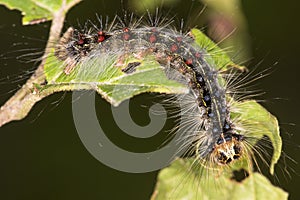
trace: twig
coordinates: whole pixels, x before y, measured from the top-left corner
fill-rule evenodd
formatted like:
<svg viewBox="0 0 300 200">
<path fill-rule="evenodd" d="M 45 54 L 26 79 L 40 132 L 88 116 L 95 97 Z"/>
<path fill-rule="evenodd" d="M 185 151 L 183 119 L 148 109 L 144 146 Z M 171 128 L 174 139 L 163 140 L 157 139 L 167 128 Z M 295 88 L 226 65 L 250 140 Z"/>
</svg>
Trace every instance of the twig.
<svg viewBox="0 0 300 200">
<path fill-rule="evenodd" d="M 76 0 L 71 3 L 67 5 L 66 0 L 64 0 L 60 9 L 55 14 L 54 12 L 50 30 L 49 37 L 43 58 L 41 63 L 38 67 L 34 73 L 26 83 L 0 108 L 0 127 L 9 122 L 22 119 L 27 116 L 29 112 L 34 105 L 36 103 L 45 97 L 53 93 L 53 90 L 46 92 L 40 93 L 36 92 L 36 85 L 39 85 L 45 82 L 46 79 L 44 73 L 44 69 L 45 59 L 48 55 L 53 43 L 58 40 L 63 26 L 66 12 L 73 6 L 81 0 Z"/>
</svg>

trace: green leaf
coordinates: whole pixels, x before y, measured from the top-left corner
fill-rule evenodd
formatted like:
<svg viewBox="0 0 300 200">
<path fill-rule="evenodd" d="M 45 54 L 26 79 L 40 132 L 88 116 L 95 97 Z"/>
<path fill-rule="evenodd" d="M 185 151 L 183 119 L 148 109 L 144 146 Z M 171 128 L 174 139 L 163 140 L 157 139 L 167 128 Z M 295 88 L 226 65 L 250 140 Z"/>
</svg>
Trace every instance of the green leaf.
<svg viewBox="0 0 300 200">
<path fill-rule="evenodd" d="M 190 168 L 193 159 L 178 159 L 173 162 L 171 166 L 164 169 L 159 173 L 156 188 L 151 200 L 163 200 L 167 199 L 178 200 L 200 200 L 205 199 L 222 200 L 226 199 L 235 200 L 245 199 L 250 200 L 266 199 L 279 200 L 283 200 L 288 198 L 288 194 L 281 189 L 272 185 L 265 177 L 258 173 L 251 174 L 240 182 L 234 179 L 232 174 L 221 171 L 213 171 L 209 169 L 205 169 L 201 166 L 197 166 Z"/>
<path fill-rule="evenodd" d="M 34 24 L 50 20 L 53 18 L 53 14 L 55 13 L 62 8 L 65 10 L 65 14 L 68 10 L 68 9 L 80 1 L 81 0 L 27 0 L 0 0 L 0 4 L 4 4 L 7 8 L 12 9 L 16 9 L 21 11 L 23 16 L 23 23 L 24 25 L 29 24 Z"/>
<path fill-rule="evenodd" d="M 282 140 L 280 134 L 278 122 L 275 116 L 270 113 L 263 107 L 254 100 L 250 101 L 238 102 L 233 102 L 232 109 L 233 107 L 232 114 L 232 118 L 239 118 L 240 120 L 247 130 L 246 136 L 254 138 L 252 145 L 255 145 L 256 142 L 264 136 L 267 136 L 270 140 L 274 149 L 272 158 L 270 166 L 270 173 L 273 174 L 275 165 L 278 161 L 280 157 L 282 149 Z"/>
<path fill-rule="evenodd" d="M 229 70 L 231 68 L 235 68 L 239 70 L 244 71 L 246 70 L 246 67 L 235 64 L 224 50 L 222 49 L 215 43 L 202 32 L 197 29 L 193 29 L 192 28 L 191 33 L 195 39 L 195 43 L 207 51 L 208 55 L 204 55 L 206 59 L 212 66 L 221 71 Z"/>
<path fill-rule="evenodd" d="M 50 56 L 47 61 L 47 63 L 44 68 L 47 81 L 48 81 L 47 90 L 60 87 L 58 86 L 63 84 L 66 90 L 73 90 L 77 87 L 81 89 L 84 85 L 89 86 L 89 89 L 94 89 L 104 98 L 115 106 L 119 104 L 123 101 L 132 97 L 135 95 L 146 92 L 171 93 L 184 93 L 188 91 L 185 86 L 175 81 L 168 79 L 164 71 L 164 69 L 160 64 L 156 62 L 154 56 L 147 56 L 142 60 L 138 60 L 132 57 L 127 58 L 125 63 L 120 66 L 116 65 L 118 59 L 115 57 L 96 57 L 75 67 L 73 71 L 68 75 L 64 73 L 65 64 L 63 62 L 57 61 L 54 56 Z M 134 72 L 127 74 L 121 71 L 131 62 L 139 62 L 140 64 Z"/>
</svg>

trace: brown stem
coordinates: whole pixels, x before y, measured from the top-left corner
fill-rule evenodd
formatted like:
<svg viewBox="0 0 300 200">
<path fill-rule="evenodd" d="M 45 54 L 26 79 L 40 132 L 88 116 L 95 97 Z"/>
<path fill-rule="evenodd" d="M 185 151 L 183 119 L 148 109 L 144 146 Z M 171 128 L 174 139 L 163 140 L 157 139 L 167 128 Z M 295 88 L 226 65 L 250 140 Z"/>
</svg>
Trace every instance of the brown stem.
<svg viewBox="0 0 300 200">
<path fill-rule="evenodd" d="M 29 112 L 34 105 L 36 103 L 45 97 L 56 91 L 50 90 L 52 91 L 40 93 L 36 92 L 36 85 L 39 85 L 45 82 L 44 68 L 45 60 L 52 46 L 53 42 L 58 41 L 63 26 L 66 12 L 73 6 L 81 0 L 75 0 L 71 3 L 67 5 L 65 0 L 64 0 L 60 10 L 53 14 L 53 18 L 50 30 L 49 37 L 45 52 L 41 63 L 38 67 L 35 72 L 23 86 L 0 108 L 0 127 L 7 123 L 11 121 L 23 119 Z"/>
</svg>

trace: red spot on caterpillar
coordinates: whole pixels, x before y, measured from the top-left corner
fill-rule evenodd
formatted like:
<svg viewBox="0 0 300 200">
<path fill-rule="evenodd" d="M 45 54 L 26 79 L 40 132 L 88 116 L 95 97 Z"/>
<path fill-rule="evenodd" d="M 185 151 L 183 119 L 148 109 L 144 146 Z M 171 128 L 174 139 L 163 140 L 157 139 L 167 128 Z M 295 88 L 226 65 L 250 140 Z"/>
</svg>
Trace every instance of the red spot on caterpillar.
<svg viewBox="0 0 300 200">
<path fill-rule="evenodd" d="M 150 38 L 149 36 L 149 41 L 152 43 L 156 42 L 157 39 L 155 34 L 151 34 Z"/>
<path fill-rule="evenodd" d="M 125 40 L 129 40 L 130 38 L 130 34 L 126 33 L 123 34 L 123 39 Z"/>
<path fill-rule="evenodd" d="M 77 44 L 81 45 L 84 44 L 84 37 L 81 33 L 79 36 L 79 38 L 77 42 Z"/>
<path fill-rule="evenodd" d="M 98 43 L 103 42 L 106 38 L 105 37 L 105 33 L 102 31 L 100 31 L 96 34 L 98 34 Z"/>
<path fill-rule="evenodd" d="M 183 38 L 182 37 L 178 37 L 175 39 L 179 42 L 182 42 Z"/>
<path fill-rule="evenodd" d="M 193 64 L 193 60 L 190 58 L 185 61 L 186 65 L 187 65 L 189 66 Z"/>
<path fill-rule="evenodd" d="M 200 58 L 201 56 L 202 55 L 198 52 L 196 52 L 195 55 L 195 57 Z"/>
<path fill-rule="evenodd" d="M 177 44 L 173 44 L 173 46 L 172 44 L 170 49 L 172 52 L 176 52 L 178 49 L 178 48 Z"/>
<path fill-rule="evenodd" d="M 126 28 L 123 28 L 124 33 L 125 32 L 129 32 L 130 31 L 128 27 L 124 27 Z"/>
<path fill-rule="evenodd" d="M 99 37 L 98 35 L 98 43 L 103 42 L 105 40 L 105 36 L 100 35 Z"/>
<path fill-rule="evenodd" d="M 79 41 L 77 42 L 80 46 L 81 45 L 85 42 L 84 41 L 83 39 L 79 39 Z"/>
</svg>

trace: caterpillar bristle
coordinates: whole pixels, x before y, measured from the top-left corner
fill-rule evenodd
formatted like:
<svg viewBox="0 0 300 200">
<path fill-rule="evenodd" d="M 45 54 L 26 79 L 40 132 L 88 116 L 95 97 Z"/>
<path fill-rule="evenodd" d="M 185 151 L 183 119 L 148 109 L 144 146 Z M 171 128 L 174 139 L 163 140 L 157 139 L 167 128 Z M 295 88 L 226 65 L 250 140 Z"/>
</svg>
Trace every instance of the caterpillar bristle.
<svg viewBox="0 0 300 200">
<path fill-rule="evenodd" d="M 171 132 L 180 131 L 187 133 L 187 137 L 181 139 L 185 141 L 181 149 L 188 148 L 187 152 L 191 152 L 195 151 L 205 158 L 208 153 L 213 157 L 207 159 L 211 162 L 222 165 L 228 164 L 242 155 L 243 146 L 237 143 L 243 143 L 244 138 L 237 132 L 240 130 L 231 127 L 223 133 L 219 133 L 218 136 L 209 135 L 206 130 L 210 123 L 211 123 L 206 109 L 211 105 L 216 106 L 214 109 L 219 109 L 215 97 L 211 96 L 215 90 L 220 93 L 218 86 L 214 89 L 210 86 L 217 83 L 214 79 L 214 83 L 207 80 L 210 75 L 210 79 L 220 76 L 225 79 L 224 91 L 233 98 L 228 100 L 227 105 L 222 103 L 227 113 L 225 125 L 234 124 L 234 120 L 230 120 L 229 113 L 233 99 L 236 101 L 241 101 L 248 97 L 253 97 L 253 92 L 239 91 L 240 87 L 243 88 L 249 83 L 245 83 L 252 77 L 250 84 L 261 76 L 251 76 L 251 73 L 241 78 L 240 73 L 235 70 L 227 71 L 220 73 L 212 68 L 210 73 L 200 68 L 208 64 L 203 60 L 199 63 L 200 71 L 194 66 L 196 61 L 191 58 L 186 59 L 182 57 L 194 56 L 197 53 L 188 53 L 194 47 L 188 46 L 179 47 L 174 44 L 169 47 L 167 43 L 163 44 L 158 41 L 159 36 L 167 42 L 176 41 L 180 43 L 183 39 L 190 43 L 192 39 L 189 34 L 182 34 L 181 31 L 177 32 L 172 28 L 173 19 L 161 18 L 157 10 L 153 17 L 148 11 L 148 18 L 149 26 L 142 23 L 143 17 L 138 18 L 133 14 L 125 14 L 124 18 L 116 16 L 110 26 L 107 20 L 103 24 L 103 19 L 100 15 L 98 18 L 100 25 L 99 29 L 94 23 L 92 26 L 96 31 L 90 28 L 84 27 L 84 34 L 71 28 L 63 35 L 56 49 L 55 55 L 61 60 L 65 61 L 65 74 L 70 74 L 75 67 L 80 67 L 82 73 L 86 73 L 87 65 L 92 66 L 97 60 L 99 48 L 111 48 L 108 44 L 117 40 L 113 39 L 118 35 L 122 36 L 118 40 L 130 41 L 137 44 L 138 46 L 128 46 L 126 50 L 119 49 L 118 52 L 114 50 L 117 57 L 128 52 L 131 53 L 138 52 L 141 45 L 150 45 L 142 48 L 152 48 L 154 52 L 162 58 L 158 61 L 165 65 L 165 71 L 166 75 L 169 79 L 178 81 L 195 91 L 187 95 L 176 95 L 166 100 L 165 104 L 172 104 L 177 102 L 182 107 L 180 111 L 174 111 L 173 115 L 181 117 L 180 125 Z M 210 49 L 198 47 L 194 51 L 200 51 L 203 56 L 211 54 L 210 56 L 215 56 L 223 52 L 220 50 L 210 52 Z M 145 39 L 135 40 L 135 34 Z M 215 115 L 220 115 L 222 111 L 215 110 Z M 103 72 L 99 69 L 95 76 Z M 178 48 L 182 48 L 181 52 L 177 54 Z M 93 60 L 90 65 L 86 60 Z M 213 145 L 219 141 L 219 145 Z M 194 143 L 198 143 L 198 145 L 191 145 Z M 196 56 L 195 59 L 202 59 Z M 206 144 L 202 148 L 201 144 Z M 198 87 L 199 91 L 194 89 Z M 106 47 L 102 47 L 105 43 Z"/>
<path fill-rule="evenodd" d="M 123 76 L 134 74 L 139 67 L 141 63 L 136 61 L 123 66 L 127 57 L 131 56 L 142 61 L 145 57 L 150 55 L 154 57 L 154 61 L 161 65 L 167 78 L 182 84 L 187 88 L 186 93 L 168 95 L 160 94 L 166 98 L 160 103 L 168 108 L 170 114 L 169 118 L 174 118 L 177 124 L 169 132 L 171 140 L 173 135 L 184 132 L 177 142 L 180 146 L 175 153 L 173 159 L 182 151 L 182 157 L 194 159 L 188 168 L 194 168 L 198 170 L 187 170 L 187 176 L 196 171 L 205 179 L 223 172 L 232 171 L 236 162 L 246 162 L 246 172 L 250 174 L 254 165 L 260 170 L 256 157 L 260 158 L 264 164 L 268 165 L 270 161 L 265 158 L 264 146 L 255 144 L 261 139 L 250 133 L 260 131 L 255 129 L 255 124 L 250 124 L 232 113 L 238 114 L 246 110 L 235 109 L 236 102 L 242 102 L 246 99 L 253 98 L 259 95 L 258 91 L 249 89 L 254 82 L 267 75 L 266 71 L 255 74 L 253 70 L 246 74 L 240 68 L 229 67 L 230 61 L 219 67 L 217 62 L 209 62 L 210 59 L 224 54 L 228 49 L 216 49 L 218 42 L 214 45 L 208 45 L 206 40 L 202 45 L 196 44 L 196 39 L 192 32 L 185 31 L 182 19 L 181 21 L 180 30 L 176 30 L 174 17 L 168 18 L 157 9 L 153 15 L 149 11 L 143 17 L 138 17 L 134 14 L 125 12 L 124 17 L 116 16 L 109 22 L 108 17 L 97 16 L 98 24 L 89 21 L 78 29 L 71 27 L 63 34 L 58 42 L 53 43 L 54 53 L 47 65 L 60 65 L 64 76 L 74 76 L 73 81 L 83 84 L 90 84 L 92 89 L 97 87 L 97 82 L 90 82 L 81 77 L 88 77 L 95 80 L 105 74 L 107 79 L 112 78 L 115 73 L 123 72 Z M 111 64 L 107 68 L 103 68 L 107 63 Z M 220 187 L 216 181 L 216 187 Z M 111 95 L 111 91 L 106 94 Z"/>
</svg>

